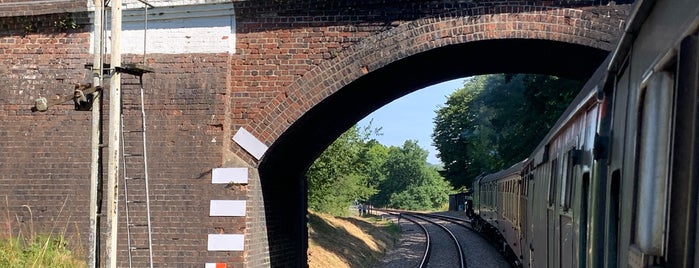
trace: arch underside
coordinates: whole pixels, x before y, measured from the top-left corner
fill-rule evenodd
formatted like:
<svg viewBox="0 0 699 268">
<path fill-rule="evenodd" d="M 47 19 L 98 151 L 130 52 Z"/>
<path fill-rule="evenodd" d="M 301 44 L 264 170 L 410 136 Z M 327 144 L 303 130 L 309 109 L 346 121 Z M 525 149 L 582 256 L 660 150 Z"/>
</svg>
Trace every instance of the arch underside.
<svg viewBox="0 0 699 268">
<path fill-rule="evenodd" d="M 435 49 L 400 60 L 363 76 L 318 103 L 292 124 L 276 141 L 270 148 L 259 166 L 261 171 L 280 164 L 284 166 L 284 174 L 299 173 L 291 171 L 289 164 L 302 173 L 318 155 L 345 130 L 375 110 L 390 102 L 414 91 L 443 81 L 476 75 L 502 73 L 532 73 L 552 75 L 585 81 L 594 71 L 607 55 L 607 51 L 574 44 L 544 40 L 510 39 L 498 39 L 498 40 L 480 41 Z"/>
<path fill-rule="evenodd" d="M 305 260 L 307 238 L 305 221 L 306 199 L 305 172 L 315 158 L 334 140 L 356 122 L 385 104 L 421 88 L 447 80 L 483 74 L 506 73 L 537 73 L 586 80 L 606 57 L 608 51 L 581 45 L 549 40 L 521 39 L 495 39 L 447 46 L 430 50 L 398 60 L 358 78 L 315 105 L 291 125 L 275 142 L 269 149 L 259 165 L 259 170 L 262 182 L 269 233 L 270 252 L 294 248 L 296 257 Z M 286 261 L 273 259 L 272 264 Z M 289 243 L 279 243 L 281 239 Z"/>
</svg>

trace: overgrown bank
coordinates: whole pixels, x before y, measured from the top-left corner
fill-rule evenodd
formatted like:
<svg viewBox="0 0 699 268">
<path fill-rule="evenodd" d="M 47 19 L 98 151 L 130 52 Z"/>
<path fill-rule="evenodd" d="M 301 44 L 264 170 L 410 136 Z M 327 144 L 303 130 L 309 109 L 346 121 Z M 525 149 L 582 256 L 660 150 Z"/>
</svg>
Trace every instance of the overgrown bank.
<svg viewBox="0 0 699 268">
<path fill-rule="evenodd" d="M 376 267 L 385 253 L 394 246 L 399 234 L 398 226 L 392 223 L 373 216 L 367 217 L 337 217 L 308 211 L 309 222 L 308 227 L 309 236 L 308 263 L 310 268 L 333 267 Z"/>
</svg>

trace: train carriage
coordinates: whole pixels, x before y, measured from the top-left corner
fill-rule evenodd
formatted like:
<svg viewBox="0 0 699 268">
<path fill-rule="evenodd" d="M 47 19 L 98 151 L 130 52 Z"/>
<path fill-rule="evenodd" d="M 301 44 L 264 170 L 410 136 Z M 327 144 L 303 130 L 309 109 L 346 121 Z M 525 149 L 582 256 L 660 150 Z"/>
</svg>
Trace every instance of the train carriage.
<svg viewBox="0 0 699 268">
<path fill-rule="evenodd" d="M 529 267 L 573 267 L 584 266 L 585 258 L 581 254 L 587 246 L 585 234 L 588 221 L 589 187 L 590 173 L 593 167 L 593 147 L 600 114 L 600 106 L 597 96 L 598 84 L 589 82 L 583 89 L 572 106 L 565 113 L 541 145 L 535 151 L 527 165 L 524 184 L 528 187 L 527 198 L 530 203 L 527 207 L 527 221 L 528 234 L 540 234 L 527 236 L 523 242 L 527 245 L 526 251 L 521 254 Z"/>
<path fill-rule="evenodd" d="M 597 264 L 606 266 L 629 267 L 663 266 L 668 267 L 688 267 L 699 266 L 696 242 L 697 202 L 698 162 L 699 144 L 697 140 L 698 121 L 697 110 L 699 70 L 699 46 L 697 41 L 699 21 L 699 1 L 691 0 L 678 1 L 638 1 L 633 17 L 609 67 L 609 81 L 604 93 L 611 109 L 607 134 L 610 139 L 606 180 L 599 180 L 595 186 L 605 199 L 598 202 L 595 212 L 603 216 L 596 222 L 597 232 L 590 234 L 604 242 L 594 246 L 605 255 L 596 255 Z"/>
<path fill-rule="evenodd" d="M 656 1 L 637 0 L 625 33 L 615 50 L 583 88 L 577 98 L 527 160 L 507 170 L 479 177 L 474 183 L 474 226 L 492 233 L 495 240 L 505 244 L 522 267 L 699 267 L 699 234 L 696 230 L 699 217 L 699 101 L 699 0 Z"/>
<path fill-rule="evenodd" d="M 474 187 L 473 205 L 474 213 L 472 224 L 475 229 L 484 233 L 489 237 L 496 241 L 501 250 L 506 253 L 511 262 L 518 262 L 518 256 L 521 251 L 520 247 L 521 233 L 519 202 L 520 185 L 522 180 L 521 173 L 522 166 L 525 162 L 521 162 L 505 170 L 492 174 L 482 176 L 476 179 Z"/>
</svg>

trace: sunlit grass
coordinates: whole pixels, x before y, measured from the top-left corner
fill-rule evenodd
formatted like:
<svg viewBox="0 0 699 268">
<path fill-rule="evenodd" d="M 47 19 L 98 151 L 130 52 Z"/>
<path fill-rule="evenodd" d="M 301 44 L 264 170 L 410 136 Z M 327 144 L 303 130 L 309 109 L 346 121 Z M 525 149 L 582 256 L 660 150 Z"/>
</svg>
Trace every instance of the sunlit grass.
<svg viewBox="0 0 699 268">
<path fill-rule="evenodd" d="M 40 235 L 36 235 L 34 239 L 30 241 L 25 241 L 21 238 L 12 237 L 0 240 L 0 267 L 14 268 L 35 267 L 57 267 L 59 268 L 86 267 L 85 263 L 74 258 L 73 253 L 66 247 L 67 243 L 61 236 Z"/>
<path fill-rule="evenodd" d="M 308 263 L 309 267 L 332 267 L 336 268 L 349 267 L 376 267 L 388 249 L 393 247 L 400 232 L 399 227 L 393 223 L 375 216 L 362 216 L 340 217 L 317 213 L 309 211 L 308 218 L 309 236 Z"/>
<path fill-rule="evenodd" d="M 8 201 L 6 196 L 6 205 L 7 209 L 2 222 L 4 230 L 0 230 L 0 267 L 5 268 L 19 268 L 32 267 L 41 268 L 45 267 L 58 268 L 78 268 L 87 266 L 85 262 L 75 257 L 74 253 L 68 246 L 68 242 L 65 237 L 67 226 L 57 233 L 54 232 L 54 227 L 47 231 L 38 231 L 34 229 L 33 216 L 32 211 L 30 206 L 24 205 L 23 207 L 27 209 L 30 215 L 30 219 L 28 225 L 19 223 L 19 220 L 15 221 L 16 217 L 12 217 L 9 211 Z M 77 240 L 79 245 L 80 238 L 78 236 Z M 62 207 L 59 216 L 63 209 Z"/>
</svg>

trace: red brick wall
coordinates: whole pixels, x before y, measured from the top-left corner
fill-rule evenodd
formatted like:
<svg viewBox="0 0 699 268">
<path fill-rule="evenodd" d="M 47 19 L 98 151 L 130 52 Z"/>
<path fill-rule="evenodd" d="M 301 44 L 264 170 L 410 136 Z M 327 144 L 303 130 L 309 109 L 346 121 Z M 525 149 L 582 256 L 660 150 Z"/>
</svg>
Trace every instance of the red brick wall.
<svg viewBox="0 0 699 268">
<path fill-rule="evenodd" d="M 84 65 L 93 61 L 89 51 L 90 42 L 85 12 L 75 14 L 0 18 L 0 84 L 0 193 L 3 228 L 0 232 L 2 236 L 33 230 L 37 232 L 64 232 L 79 253 L 87 254 L 90 150 L 90 112 L 74 111 L 72 102 L 50 108 L 48 112 L 30 112 L 34 99 L 40 96 L 51 98 L 57 95 L 73 94 L 73 83 L 92 82 Z M 144 75 L 147 120 L 154 258 L 156 263 L 185 266 L 201 266 L 205 262 L 226 261 L 238 268 L 243 264 L 243 253 L 206 252 L 207 233 L 242 233 L 245 228 L 244 218 L 214 218 L 208 216 L 209 199 L 247 199 L 246 187 L 231 189 L 211 184 L 210 170 L 222 165 L 227 77 L 229 54 L 178 55 L 148 54 L 148 63 L 157 72 Z M 138 91 L 137 79 L 124 73 L 122 90 L 125 119 L 137 118 Z M 126 262 L 124 221 L 120 230 L 120 264 Z M 54 22 L 70 20 L 81 23 L 75 29 L 56 27 Z M 138 62 L 142 57 L 125 55 L 123 62 Z M 106 93 L 104 108 L 104 132 L 106 128 L 108 98 Z M 134 261 L 143 261 L 145 256 L 139 253 Z"/>
<path fill-rule="evenodd" d="M 231 233 L 241 233 L 245 226 L 244 218 L 215 218 L 208 215 L 209 199 L 246 199 L 247 192 L 244 187 L 231 190 L 222 185 L 211 185 L 211 169 L 222 165 L 222 144 L 224 140 L 223 124 L 225 119 L 226 73 L 229 63 L 228 54 L 219 54 L 201 54 L 179 55 L 148 54 L 149 64 L 157 72 L 144 75 L 147 121 L 149 171 L 151 180 L 151 208 L 152 212 L 154 261 L 159 264 L 187 266 L 201 266 L 204 262 L 227 261 L 231 264 L 243 265 L 243 253 L 207 252 L 207 235 L 220 232 Z M 124 106 L 136 108 L 138 94 L 136 86 L 123 86 Z M 137 117 L 138 111 L 125 111 L 125 114 Z M 129 62 L 139 61 L 141 56 L 134 56 Z M 124 84 L 138 81 L 125 79 Z M 126 240 L 120 240 L 122 246 Z M 124 251 L 120 256 L 126 256 Z"/>
<path fill-rule="evenodd" d="M 455 3 L 451 1 L 405 1 L 272 1 L 242 2 L 236 6 L 237 24 L 237 50 L 232 62 L 230 86 L 233 94 L 231 102 L 232 132 L 243 126 L 264 142 L 272 146 L 259 165 L 266 206 L 267 227 L 270 243 L 271 264 L 284 265 L 304 257 L 302 252 L 295 252 L 295 248 L 302 247 L 304 219 L 296 217 L 305 210 L 295 198 L 304 192 L 299 186 L 306 168 L 318 153 L 351 124 L 379 106 L 418 88 L 443 79 L 495 71 L 527 71 L 569 74 L 580 71 L 578 78 L 591 73 L 607 51 L 612 49 L 622 28 L 630 6 L 603 5 L 586 1 L 479 1 Z M 542 53 L 548 48 L 554 51 L 560 43 L 579 45 L 567 48 L 583 57 L 559 64 L 574 66 L 580 65 L 579 69 L 550 65 L 544 59 L 526 58 L 534 67 L 527 67 L 509 62 L 524 59 L 510 53 L 497 53 L 496 49 L 506 49 L 518 46 L 521 42 L 500 42 L 489 48 L 481 41 L 524 39 L 548 40 L 526 45 L 530 47 L 542 46 L 535 53 Z M 460 46 L 470 49 L 489 49 L 487 58 L 477 58 L 491 63 L 467 68 L 449 61 L 447 52 L 431 53 L 436 50 L 453 52 L 453 61 L 469 62 L 458 54 L 464 52 L 453 48 Z M 236 145 L 231 149 L 252 165 L 259 163 Z M 584 58 L 589 52 L 580 53 L 581 48 L 596 51 L 594 57 Z M 433 60 L 418 55 L 440 54 L 441 58 Z M 249 253 L 250 261 L 257 258 Z M 346 93 L 353 90 L 360 93 Z"/>
<path fill-rule="evenodd" d="M 81 232 L 86 230 L 88 190 L 89 150 L 89 114 L 69 111 L 72 106 L 59 106 L 46 113 L 31 113 L 34 98 L 41 96 L 49 97 L 72 92 L 72 82 L 83 80 L 85 75 L 82 66 L 88 58 L 89 35 L 82 29 L 57 29 L 52 22 L 72 19 L 83 21 L 85 14 L 60 14 L 31 17 L 0 18 L 0 109 L 0 193 L 3 228 L 0 235 L 16 234 L 21 229 L 26 236 L 31 230 L 44 233 L 52 230 L 56 233 L 66 231 L 73 245 L 79 247 L 86 242 L 87 232 Z"/>
<path fill-rule="evenodd" d="M 481 1 L 474 3 L 449 4 L 439 2 L 396 1 L 391 4 L 383 3 L 381 10 L 372 9 L 368 3 L 357 4 L 319 3 L 293 6 L 299 9 L 275 10 L 273 6 L 266 6 L 266 16 L 246 16 L 261 8 L 257 5 L 247 6 L 242 3 L 237 7 L 238 19 L 237 53 L 233 57 L 232 86 L 236 98 L 233 102 L 234 129 L 238 126 L 252 125 L 254 134 L 264 141 L 271 143 L 284 132 L 291 123 L 321 100 L 370 71 L 376 70 L 392 62 L 423 52 L 449 45 L 495 39 L 541 39 L 578 44 L 608 51 L 612 49 L 618 33 L 623 28 L 628 6 L 597 6 L 573 9 L 556 6 L 557 1 L 531 3 L 519 1 Z M 564 1 L 569 4 L 577 1 Z"/>
</svg>

